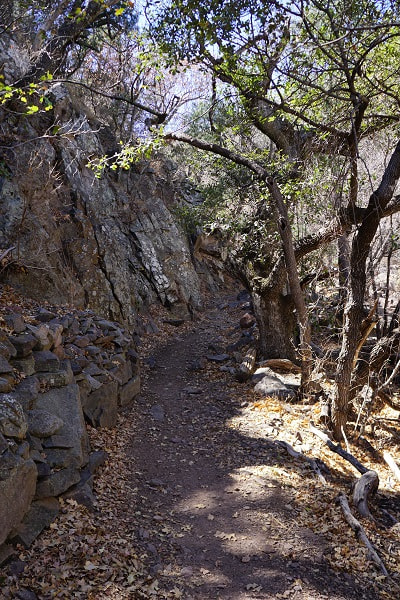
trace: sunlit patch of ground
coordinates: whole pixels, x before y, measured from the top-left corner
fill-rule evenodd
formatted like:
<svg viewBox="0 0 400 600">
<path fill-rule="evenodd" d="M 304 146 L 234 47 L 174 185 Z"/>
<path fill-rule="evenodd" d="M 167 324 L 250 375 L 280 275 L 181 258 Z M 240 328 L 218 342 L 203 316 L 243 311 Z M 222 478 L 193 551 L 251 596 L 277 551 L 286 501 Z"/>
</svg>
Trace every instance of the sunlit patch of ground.
<svg viewBox="0 0 400 600">
<path fill-rule="evenodd" d="M 360 519 L 369 537 L 393 578 L 393 587 L 370 561 L 367 549 L 355 539 L 354 534 L 343 519 L 340 508 L 334 501 L 340 491 L 351 494 L 350 483 L 360 476 L 357 470 L 335 453 L 331 452 L 323 442 L 308 430 L 310 422 L 318 419 L 319 406 L 304 406 L 286 403 L 275 398 L 252 399 L 227 425 L 252 438 L 268 438 L 273 441 L 282 440 L 290 444 L 297 451 L 309 457 L 322 459 L 331 471 L 332 477 L 327 476 L 327 485 L 323 486 L 306 462 L 288 457 L 288 469 L 262 464 L 245 468 L 256 477 L 261 477 L 272 484 L 291 485 L 298 522 L 325 537 L 328 545 L 325 555 L 333 568 L 355 573 L 361 578 L 375 580 L 383 598 L 400 598 L 400 526 L 382 527 L 365 519 Z M 400 520 L 400 484 L 383 460 L 379 462 L 357 443 L 350 443 L 350 451 L 367 467 L 377 472 L 380 480 L 379 495 L 392 500 L 390 511 L 393 517 Z M 379 417 L 377 417 L 374 435 L 366 436 L 374 447 L 380 451 L 388 449 L 399 465 L 400 462 L 400 447 L 393 435 L 388 435 L 379 426 Z M 382 418 L 391 419 L 392 433 L 397 433 L 397 440 L 400 440 L 400 424 L 397 413 L 387 408 L 382 413 Z M 373 512 L 379 520 L 379 506 Z"/>
</svg>

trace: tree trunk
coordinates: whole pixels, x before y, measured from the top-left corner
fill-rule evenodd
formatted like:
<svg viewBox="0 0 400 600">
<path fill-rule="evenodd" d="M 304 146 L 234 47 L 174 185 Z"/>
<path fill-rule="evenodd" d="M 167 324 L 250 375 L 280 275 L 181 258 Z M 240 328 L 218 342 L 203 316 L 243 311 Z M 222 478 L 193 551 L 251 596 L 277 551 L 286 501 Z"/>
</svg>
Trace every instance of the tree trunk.
<svg viewBox="0 0 400 600">
<path fill-rule="evenodd" d="M 345 305 L 347 294 L 348 283 L 350 272 L 350 247 L 349 242 L 348 235 L 349 234 L 345 233 L 338 238 L 338 258 L 339 280 L 339 291 L 341 308 Z"/>
<path fill-rule="evenodd" d="M 258 323 L 260 342 L 260 351 L 264 358 L 287 358 L 293 361 L 296 359 L 295 346 L 296 319 L 294 309 L 294 305 L 290 295 L 285 295 L 275 288 L 271 287 L 261 292 L 252 292 L 255 315 Z"/>
<path fill-rule="evenodd" d="M 349 287 L 349 292 L 344 314 L 344 325 L 342 347 L 338 362 L 335 381 L 335 396 L 332 408 L 332 419 L 335 438 L 339 440 L 346 425 L 350 398 L 350 386 L 353 367 L 353 361 L 357 347 L 363 315 L 363 307 L 366 285 L 366 266 L 371 244 L 377 230 L 384 211 L 393 195 L 395 187 L 400 176 L 400 142 L 398 142 L 385 171 L 378 189 L 371 195 L 365 215 L 358 230 L 353 238 L 351 257 L 351 265 Z"/>
<path fill-rule="evenodd" d="M 301 362 L 301 370 L 302 374 L 300 392 L 301 396 L 306 396 L 313 392 L 311 379 L 312 369 L 311 330 L 305 298 L 301 285 L 297 267 L 297 262 L 296 258 L 290 221 L 286 205 L 278 185 L 275 179 L 268 181 L 268 186 L 273 199 L 278 228 L 281 237 L 287 273 L 291 294 L 296 311 L 300 337 L 299 350 Z"/>
<path fill-rule="evenodd" d="M 390 336 L 386 336 L 382 338 L 376 343 L 369 356 L 368 361 L 359 361 L 354 372 L 353 377 L 351 382 L 350 399 L 354 398 L 359 390 L 370 380 L 373 373 L 378 373 L 391 356 L 395 356 L 400 351 L 400 330 L 396 329 Z"/>
</svg>

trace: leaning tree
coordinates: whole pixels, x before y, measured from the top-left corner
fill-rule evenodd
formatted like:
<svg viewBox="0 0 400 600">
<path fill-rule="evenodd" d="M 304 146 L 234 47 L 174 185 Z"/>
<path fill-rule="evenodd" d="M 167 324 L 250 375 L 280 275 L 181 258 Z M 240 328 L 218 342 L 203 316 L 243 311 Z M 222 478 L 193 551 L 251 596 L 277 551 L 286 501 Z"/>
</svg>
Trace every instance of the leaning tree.
<svg viewBox="0 0 400 600">
<path fill-rule="evenodd" d="M 165 139 L 181 142 L 225 158 L 249 169 L 268 190 L 282 244 L 282 255 L 268 271 L 258 270 L 248 281 L 253 293 L 264 351 L 288 355 L 291 343 L 288 328 L 290 311 L 295 307 L 300 334 L 300 354 L 303 366 L 303 389 L 306 393 L 311 372 L 310 333 L 307 310 L 298 272 L 299 261 L 311 252 L 334 240 L 352 235 L 341 351 L 337 366 L 335 395 L 332 410 L 335 437 L 340 438 L 346 423 L 353 388 L 352 379 L 360 342 L 366 282 L 366 267 L 372 242 L 382 219 L 400 209 L 399 198 L 393 195 L 400 175 L 400 144 L 394 139 L 392 154 L 376 188 L 372 189 L 367 202 L 359 195 L 360 161 L 366 160 L 361 151 L 362 140 L 370 140 L 366 150 L 370 152 L 374 134 L 395 125 L 399 118 L 399 25 L 395 6 L 388 2 L 363 0 L 351 3 L 341 0 L 322 3 L 316 0 L 297 1 L 289 4 L 254 0 L 208 0 L 200 4 L 192 0 L 176 0 L 148 6 L 149 31 L 174 68 L 187 63 L 201 65 L 222 90 L 235 94 L 250 124 L 273 145 L 273 151 L 266 153 L 267 142 L 258 152 L 244 153 L 242 149 L 192 137 L 180 132 L 162 133 Z M 322 226 L 294 244 L 290 214 L 290 199 L 282 193 L 287 183 L 301 181 L 306 164 L 315 156 L 327 158 L 345 174 L 345 185 L 341 180 L 340 205 Z"/>
</svg>

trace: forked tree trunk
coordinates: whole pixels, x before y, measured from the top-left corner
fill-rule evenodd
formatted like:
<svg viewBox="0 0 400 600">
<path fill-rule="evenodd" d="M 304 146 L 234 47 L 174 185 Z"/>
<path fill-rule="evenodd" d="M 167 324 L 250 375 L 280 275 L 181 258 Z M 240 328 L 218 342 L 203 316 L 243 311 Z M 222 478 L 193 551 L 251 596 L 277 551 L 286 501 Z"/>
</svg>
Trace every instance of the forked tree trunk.
<svg viewBox="0 0 400 600">
<path fill-rule="evenodd" d="M 346 427 L 349 408 L 351 379 L 353 368 L 353 361 L 357 347 L 363 315 L 363 307 L 366 285 L 366 267 L 371 244 L 377 230 L 385 208 L 393 195 L 395 187 L 400 176 L 400 141 L 399 141 L 384 172 L 381 183 L 376 191 L 371 195 L 365 215 L 358 230 L 353 238 L 351 257 L 351 265 L 348 297 L 345 308 L 343 338 L 341 352 L 339 358 L 335 381 L 335 396 L 332 409 L 332 416 L 334 435 L 337 440 L 342 439 L 342 431 Z"/>
</svg>

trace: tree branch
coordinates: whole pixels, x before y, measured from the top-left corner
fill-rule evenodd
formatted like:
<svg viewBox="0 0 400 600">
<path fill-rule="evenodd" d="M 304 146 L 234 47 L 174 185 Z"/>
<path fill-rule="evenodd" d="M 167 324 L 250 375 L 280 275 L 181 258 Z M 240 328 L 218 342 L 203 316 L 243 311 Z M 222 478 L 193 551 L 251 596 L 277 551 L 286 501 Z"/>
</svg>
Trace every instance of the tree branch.
<svg viewBox="0 0 400 600">
<path fill-rule="evenodd" d="M 92 87 L 87 84 L 75 80 L 65 79 L 54 79 L 53 82 L 58 83 L 77 85 L 97 95 L 110 99 L 126 103 L 131 105 L 150 114 L 152 114 L 158 117 L 158 124 L 162 124 L 168 116 L 167 113 L 162 112 L 158 111 L 135 100 L 131 97 L 122 96 L 118 95 L 110 94 L 103 92 L 98 89 Z"/>
</svg>

